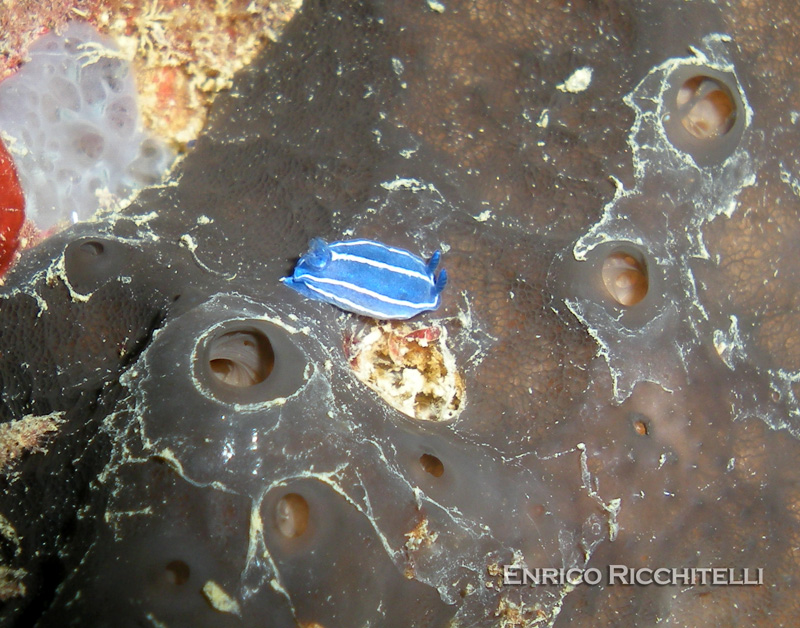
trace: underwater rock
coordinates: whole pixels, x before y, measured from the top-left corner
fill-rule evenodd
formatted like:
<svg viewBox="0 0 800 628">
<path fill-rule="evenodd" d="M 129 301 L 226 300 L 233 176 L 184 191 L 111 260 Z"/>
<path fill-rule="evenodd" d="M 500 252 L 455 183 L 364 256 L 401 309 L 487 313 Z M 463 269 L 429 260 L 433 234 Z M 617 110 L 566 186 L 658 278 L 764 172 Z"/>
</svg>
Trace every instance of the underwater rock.
<svg viewBox="0 0 800 628">
<path fill-rule="evenodd" d="M 792 625 L 796 612 L 800 352 L 795 263 L 800 189 L 793 26 L 800 10 L 788 1 L 775 3 L 649 2 L 570 3 L 308 2 L 275 45 L 239 74 L 230 93 L 219 98 L 207 130 L 165 184 L 145 190 L 128 208 L 97 222 L 76 224 L 26 252 L 7 277 L 0 303 L 0 372 L 6 456 L 0 505 L 0 621 L 18 626 L 433 626 Z M 351 363 L 354 331 L 378 325 L 289 291 L 279 283 L 314 236 L 332 241 L 364 237 L 413 251 L 443 250 L 449 281 L 439 309 L 413 318 L 409 330 L 436 330 L 463 386 L 457 414 L 434 422 L 399 410 L 358 377 Z M 609 567 L 762 569 L 763 583 L 745 586 L 580 584 L 517 585 L 503 580 L 507 568 L 605 569 Z"/>
</svg>

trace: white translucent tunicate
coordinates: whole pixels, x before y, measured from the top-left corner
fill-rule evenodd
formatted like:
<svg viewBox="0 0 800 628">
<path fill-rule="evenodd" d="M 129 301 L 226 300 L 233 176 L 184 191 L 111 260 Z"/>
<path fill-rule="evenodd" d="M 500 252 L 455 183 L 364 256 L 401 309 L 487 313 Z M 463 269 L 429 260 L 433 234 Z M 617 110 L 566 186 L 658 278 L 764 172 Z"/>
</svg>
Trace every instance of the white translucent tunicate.
<svg viewBox="0 0 800 628">
<path fill-rule="evenodd" d="M 25 195 L 27 217 L 41 230 L 88 219 L 98 210 L 101 196 L 124 198 L 133 190 L 158 182 L 174 157 L 167 146 L 143 132 L 136 101 L 136 93 L 131 64 L 123 58 L 111 39 L 101 35 L 88 23 L 71 22 L 61 35 L 50 33 L 40 38 L 29 50 L 29 59 L 17 73 L 0 83 L 0 133 L 14 159 Z"/>
</svg>

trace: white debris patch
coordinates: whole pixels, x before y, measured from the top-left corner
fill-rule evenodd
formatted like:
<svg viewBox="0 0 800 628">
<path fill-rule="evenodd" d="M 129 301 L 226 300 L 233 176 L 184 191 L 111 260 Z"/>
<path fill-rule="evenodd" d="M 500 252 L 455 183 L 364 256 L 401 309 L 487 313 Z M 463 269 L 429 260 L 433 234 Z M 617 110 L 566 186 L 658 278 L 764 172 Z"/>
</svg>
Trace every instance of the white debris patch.
<svg viewBox="0 0 800 628">
<path fill-rule="evenodd" d="M 463 379 L 456 369 L 455 358 L 447 346 L 445 328 L 437 326 L 429 327 L 412 326 L 406 323 L 386 323 L 374 325 L 350 334 L 345 341 L 346 355 L 355 374 L 360 380 L 376 392 L 391 406 L 411 418 L 430 421 L 453 420 L 464 407 L 465 384 Z"/>
<path fill-rule="evenodd" d="M 212 607 L 218 611 L 224 613 L 228 613 L 236 615 L 240 615 L 240 608 L 238 602 L 228 594 L 214 581 L 208 580 L 202 588 L 202 592 Z"/>
<path fill-rule="evenodd" d="M 492 211 L 487 209 L 472 218 L 477 221 L 482 223 L 488 220 L 493 217 Z"/>
<path fill-rule="evenodd" d="M 433 11 L 437 13 L 443 13 L 446 8 L 444 4 L 436 0 L 427 0 L 427 4 L 429 8 Z"/>
<path fill-rule="evenodd" d="M 576 70 L 562 83 L 556 86 L 559 91 L 571 93 L 579 93 L 585 91 L 590 86 L 592 79 L 593 69 L 587 65 Z"/>
<path fill-rule="evenodd" d="M 541 128 L 547 128 L 549 124 L 549 109 L 545 108 L 542 111 L 536 123 L 537 126 Z"/>
</svg>

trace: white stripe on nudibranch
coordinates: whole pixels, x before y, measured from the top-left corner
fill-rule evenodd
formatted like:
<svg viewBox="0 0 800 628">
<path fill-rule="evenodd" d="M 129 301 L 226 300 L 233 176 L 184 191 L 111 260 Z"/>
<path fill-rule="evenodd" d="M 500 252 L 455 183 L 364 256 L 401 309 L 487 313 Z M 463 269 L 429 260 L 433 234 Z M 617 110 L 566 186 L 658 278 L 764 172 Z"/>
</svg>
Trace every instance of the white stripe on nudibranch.
<svg viewBox="0 0 800 628">
<path fill-rule="evenodd" d="M 335 261 L 339 260 L 365 264 L 377 268 L 385 269 L 394 272 L 408 276 L 418 278 L 425 281 L 431 285 L 433 285 L 430 275 L 422 272 L 412 270 L 360 256 L 332 251 L 331 252 L 332 256 L 330 260 Z"/>
<path fill-rule="evenodd" d="M 430 308 L 435 306 L 437 302 L 435 297 L 433 302 L 425 302 L 421 303 L 402 300 L 392 298 L 354 284 L 340 280 L 329 278 L 318 277 L 311 275 L 305 275 L 302 280 L 308 288 L 315 289 L 312 283 L 322 283 L 341 287 L 368 296 L 385 303 L 415 308 Z M 323 293 L 322 290 L 316 289 L 317 292 Z"/>
<path fill-rule="evenodd" d="M 376 310 L 359 303 L 344 298 L 311 285 L 306 285 L 307 288 L 325 297 L 328 301 L 338 305 L 344 309 L 353 312 L 360 313 L 382 319 L 388 315 L 392 316 L 397 313 L 388 313 L 384 311 Z"/>
<path fill-rule="evenodd" d="M 410 252 L 405 250 L 392 247 L 375 241 L 361 239 L 359 240 L 355 240 L 336 242 L 331 244 L 330 247 L 332 251 L 336 248 L 363 245 L 367 245 L 380 250 L 389 251 L 396 254 L 402 255 L 418 263 L 419 257 Z"/>
</svg>

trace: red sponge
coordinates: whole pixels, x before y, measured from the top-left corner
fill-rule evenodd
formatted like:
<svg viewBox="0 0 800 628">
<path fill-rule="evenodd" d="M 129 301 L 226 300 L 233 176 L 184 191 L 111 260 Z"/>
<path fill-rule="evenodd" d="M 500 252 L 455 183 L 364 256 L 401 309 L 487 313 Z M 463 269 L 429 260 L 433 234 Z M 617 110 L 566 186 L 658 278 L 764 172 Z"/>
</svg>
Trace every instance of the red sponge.
<svg viewBox="0 0 800 628">
<path fill-rule="evenodd" d="M 19 245 L 19 234 L 24 222 L 25 216 L 24 212 L 25 204 L 23 193 L 12 158 L 0 140 L 0 275 L 4 274 L 12 262 Z"/>
</svg>

